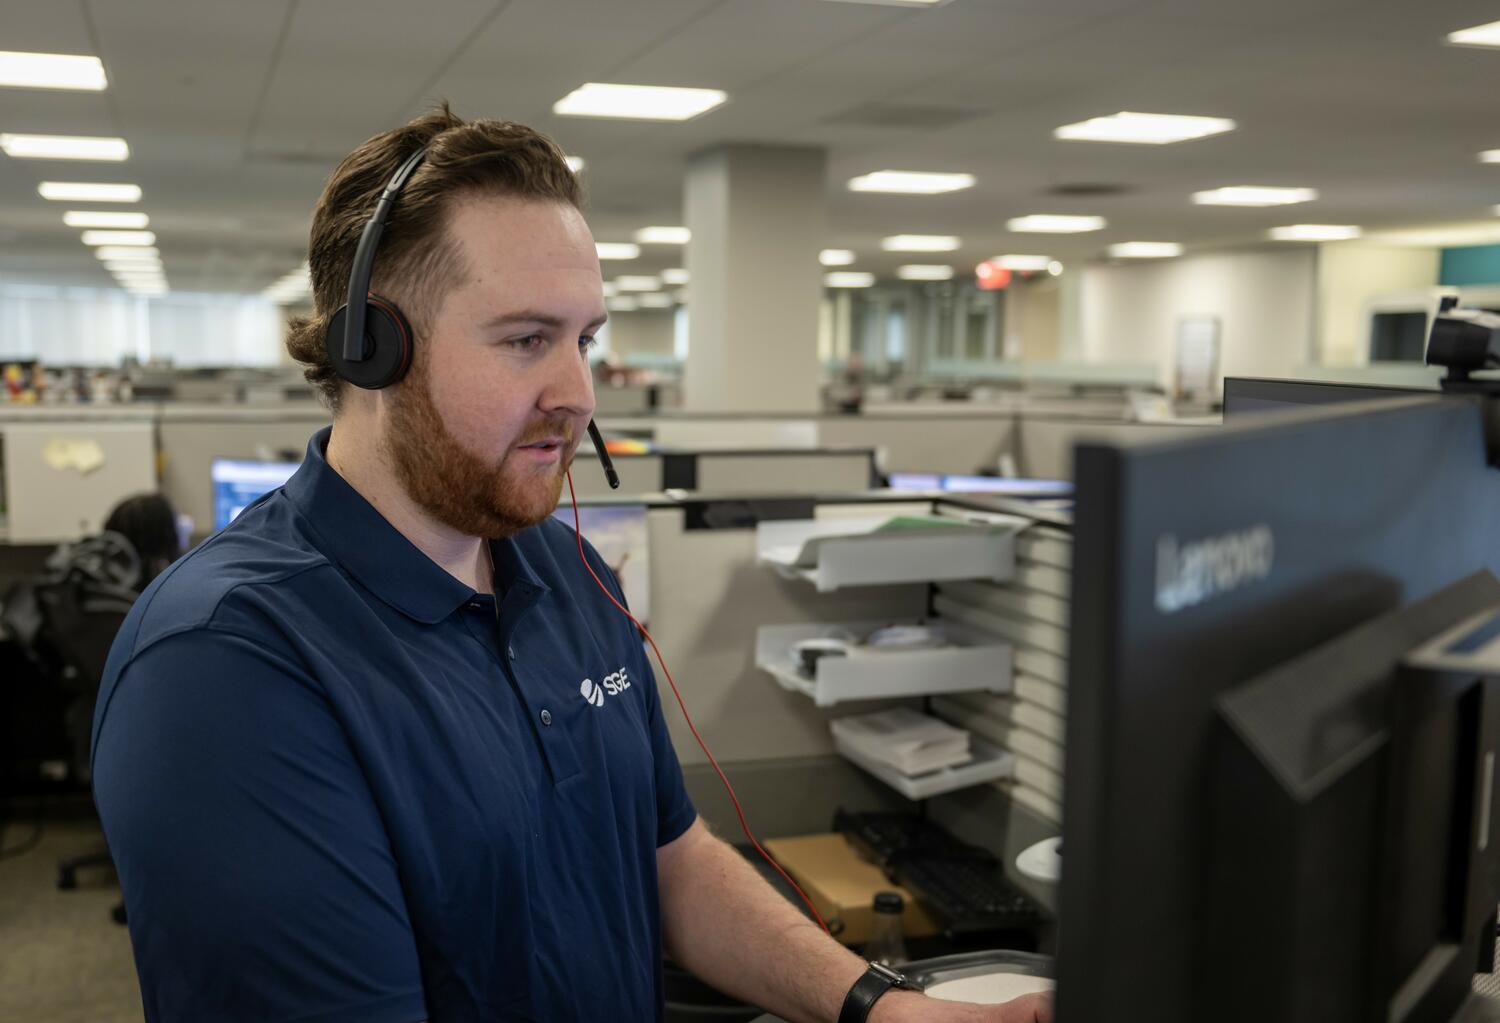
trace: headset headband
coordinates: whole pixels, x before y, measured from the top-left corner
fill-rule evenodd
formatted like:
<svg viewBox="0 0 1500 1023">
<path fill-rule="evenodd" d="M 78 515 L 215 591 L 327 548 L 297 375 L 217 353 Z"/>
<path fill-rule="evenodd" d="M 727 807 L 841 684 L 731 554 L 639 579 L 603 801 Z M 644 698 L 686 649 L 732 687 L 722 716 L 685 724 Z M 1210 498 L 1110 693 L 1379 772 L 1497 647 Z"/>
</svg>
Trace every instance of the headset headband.
<svg viewBox="0 0 1500 1023">
<path fill-rule="evenodd" d="M 426 159 L 427 149 L 424 145 L 404 162 L 387 183 L 363 232 L 355 254 L 349 283 L 343 352 L 344 359 L 349 362 L 362 362 L 366 358 L 364 339 L 368 292 L 375 254 L 390 210 L 395 200 L 417 168 Z"/>
</svg>

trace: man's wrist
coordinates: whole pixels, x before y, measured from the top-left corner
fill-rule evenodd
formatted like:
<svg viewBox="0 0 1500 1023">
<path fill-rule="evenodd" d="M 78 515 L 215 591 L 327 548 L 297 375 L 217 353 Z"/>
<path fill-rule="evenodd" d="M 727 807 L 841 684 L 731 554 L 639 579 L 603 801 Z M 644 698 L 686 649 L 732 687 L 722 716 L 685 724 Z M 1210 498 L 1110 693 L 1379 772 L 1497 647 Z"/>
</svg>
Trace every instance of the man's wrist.
<svg viewBox="0 0 1500 1023">
<path fill-rule="evenodd" d="M 867 1018 L 867 1023 L 967 1023 L 978 1018 L 973 1013 L 974 1006 L 962 1003 L 934 999 L 918 992 L 893 989 L 873 1005 Z"/>
</svg>

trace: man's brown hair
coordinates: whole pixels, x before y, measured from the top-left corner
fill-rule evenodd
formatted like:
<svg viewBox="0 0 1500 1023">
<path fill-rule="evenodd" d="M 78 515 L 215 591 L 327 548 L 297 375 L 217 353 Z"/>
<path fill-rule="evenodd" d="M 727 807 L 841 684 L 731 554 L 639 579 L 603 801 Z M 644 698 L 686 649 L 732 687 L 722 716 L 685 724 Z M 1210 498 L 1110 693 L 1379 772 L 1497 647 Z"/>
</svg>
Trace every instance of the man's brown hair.
<svg viewBox="0 0 1500 1023">
<path fill-rule="evenodd" d="M 443 103 L 439 108 L 365 142 L 344 159 L 332 173 L 314 210 L 309 245 L 309 263 L 316 315 L 292 321 L 286 343 L 290 355 L 304 366 L 304 374 L 333 412 L 338 411 L 342 385 L 325 351 L 327 321 L 345 303 L 356 247 L 387 181 L 407 158 L 425 145 L 428 153 L 391 208 L 373 265 L 370 290 L 397 303 L 420 339 L 448 290 L 463 271 L 460 256 L 446 231 L 449 212 L 462 198 L 510 196 L 582 206 L 581 188 L 561 149 L 549 138 L 521 124 L 487 119 L 463 121 Z"/>
</svg>

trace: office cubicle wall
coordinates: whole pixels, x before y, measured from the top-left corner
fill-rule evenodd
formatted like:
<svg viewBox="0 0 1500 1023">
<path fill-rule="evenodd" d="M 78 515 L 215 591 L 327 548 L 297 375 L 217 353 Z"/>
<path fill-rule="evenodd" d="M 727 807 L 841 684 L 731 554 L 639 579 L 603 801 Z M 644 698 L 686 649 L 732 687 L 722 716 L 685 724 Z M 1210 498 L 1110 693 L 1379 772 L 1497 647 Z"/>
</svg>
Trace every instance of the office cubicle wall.
<svg viewBox="0 0 1500 1023">
<path fill-rule="evenodd" d="M 162 460 L 161 490 L 181 513 L 194 518 L 194 536 L 204 536 L 214 530 L 214 509 L 211 464 L 216 458 L 278 460 L 289 454 L 293 461 L 301 461 L 311 435 L 331 422 L 330 414 L 319 405 L 304 402 L 288 406 L 245 408 L 231 406 L 212 408 L 168 405 L 160 408 L 159 438 Z"/>
<path fill-rule="evenodd" d="M 663 458 L 660 454 L 626 455 L 615 456 L 611 459 L 621 483 L 618 493 L 611 490 L 592 448 L 585 444 L 579 451 L 572 468 L 572 479 L 579 499 L 615 494 L 655 494 L 663 489 Z M 567 500 L 566 487 L 562 499 Z"/>
<path fill-rule="evenodd" d="M 654 420 L 654 440 L 664 447 L 691 450 L 788 448 L 814 449 L 821 444 L 817 417 L 755 417 L 670 414 Z"/>
<path fill-rule="evenodd" d="M 98 532 L 114 505 L 125 498 L 156 490 L 156 463 L 153 423 L 145 416 L 66 415 L 48 410 L 34 414 L 7 415 L 0 419 L 0 459 L 3 463 L 4 515 L 0 536 L 12 545 L 48 545 L 79 539 Z"/>
<path fill-rule="evenodd" d="M 1021 476 L 1048 479 L 1073 479 L 1072 457 L 1074 446 L 1082 440 L 1103 439 L 1114 441 L 1134 439 L 1163 439 L 1177 433 L 1213 428 L 1206 424 L 1186 425 L 1173 423 L 1117 422 L 1063 418 L 1023 417 L 1017 421 L 1014 437 L 1017 469 Z"/>
<path fill-rule="evenodd" d="M 697 454 L 695 489 L 720 494 L 842 493 L 868 490 L 875 486 L 874 452 L 867 447 L 849 450 L 706 452 Z"/>
<path fill-rule="evenodd" d="M 977 411 L 964 414 L 915 414 L 830 417 L 819 422 L 819 432 L 824 443 L 830 445 L 866 444 L 878 450 L 882 472 L 927 472 L 945 474 L 969 474 L 981 471 L 998 471 L 1001 456 L 1011 451 L 1015 417 L 1004 411 Z"/>
</svg>

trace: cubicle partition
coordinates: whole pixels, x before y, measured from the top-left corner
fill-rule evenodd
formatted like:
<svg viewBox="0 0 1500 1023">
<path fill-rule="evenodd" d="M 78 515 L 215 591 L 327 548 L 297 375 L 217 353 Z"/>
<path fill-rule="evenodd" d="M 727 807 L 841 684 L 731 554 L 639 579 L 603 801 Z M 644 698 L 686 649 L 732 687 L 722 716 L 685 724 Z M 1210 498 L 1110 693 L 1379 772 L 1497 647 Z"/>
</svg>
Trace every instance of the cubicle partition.
<svg viewBox="0 0 1500 1023">
<path fill-rule="evenodd" d="M 1008 857 L 1060 830 L 1061 726 L 1065 709 L 1066 649 L 1058 616 L 1066 610 L 1067 515 L 1054 510 L 1039 512 L 1054 521 L 1031 521 L 1022 536 L 1044 539 L 1040 553 L 1029 539 L 1017 548 L 1017 576 L 1007 581 L 934 582 L 926 580 L 822 590 L 805 577 L 775 570 L 758 551 L 757 525 L 801 520 L 833 522 L 918 515 L 1015 523 L 1020 503 L 983 499 L 924 499 L 876 492 L 815 497 L 779 495 L 652 496 L 640 504 L 649 551 L 648 621 L 700 732 L 735 783 L 762 838 L 828 831 L 835 808 L 916 809 L 904 793 L 840 755 L 828 727 L 839 717 L 902 705 L 921 708 L 924 696 L 818 704 L 821 698 L 785 682 L 786 671 L 764 663 L 767 634 L 829 623 L 913 622 L 941 611 L 952 627 L 991 637 L 997 652 L 981 659 L 980 677 L 954 681 L 969 691 L 955 704 L 928 693 L 929 707 L 944 708 L 983 741 L 1008 754 L 1023 747 L 1031 761 L 1021 790 L 1014 777 L 940 793 L 928 802 L 930 814 L 955 832 Z M 668 724 L 699 810 L 722 833 L 738 832 L 735 815 L 690 731 L 664 678 L 657 679 Z M 621 500 L 584 501 L 585 508 L 620 506 Z M 1046 903 L 1052 892 L 1017 879 Z"/>
</svg>

